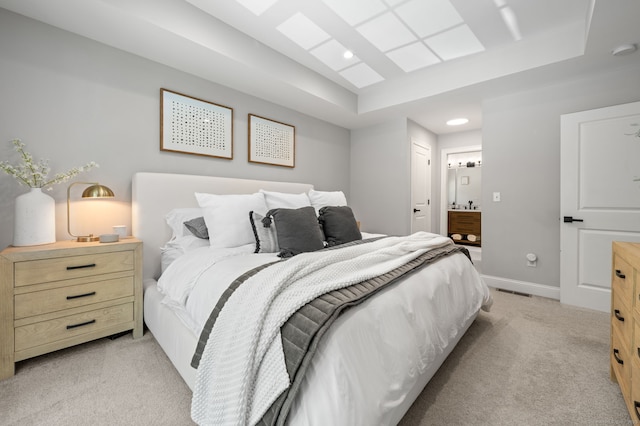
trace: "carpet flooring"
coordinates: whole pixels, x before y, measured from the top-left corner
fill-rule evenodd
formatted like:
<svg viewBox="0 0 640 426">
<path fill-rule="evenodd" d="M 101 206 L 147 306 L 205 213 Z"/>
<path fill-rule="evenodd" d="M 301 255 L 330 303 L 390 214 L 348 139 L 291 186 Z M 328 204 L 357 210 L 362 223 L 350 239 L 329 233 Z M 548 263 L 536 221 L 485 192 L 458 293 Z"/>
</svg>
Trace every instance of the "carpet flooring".
<svg viewBox="0 0 640 426">
<path fill-rule="evenodd" d="M 618 387 L 609 380 L 609 314 L 561 305 L 558 301 L 537 297 L 525 297 L 492 290 L 495 300 L 491 313 L 482 312 L 458 345 L 401 421 L 400 426 L 433 425 L 565 425 L 619 426 L 632 424 Z M 102 339 L 17 363 L 16 376 L 0 382 L 0 425 L 192 425 L 189 414 L 191 393 L 148 331 L 141 339 L 133 340 L 129 334 L 114 340 Z"/>
</svg>

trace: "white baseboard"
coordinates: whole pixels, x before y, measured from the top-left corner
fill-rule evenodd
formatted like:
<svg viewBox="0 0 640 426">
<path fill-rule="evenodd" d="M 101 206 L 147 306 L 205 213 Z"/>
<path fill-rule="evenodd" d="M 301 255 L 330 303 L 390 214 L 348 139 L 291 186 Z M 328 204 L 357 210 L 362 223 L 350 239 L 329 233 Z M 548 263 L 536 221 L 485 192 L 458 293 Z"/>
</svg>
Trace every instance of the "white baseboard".
<svg viewBox="0 0 640 426">
<path fill-rule="evenodd" d="M 482 278 L 489 287 L 497 288 L 512 291 L 544 297 L 553 299 L 560 300 L 560 288 L 558 287 L 534 283 L 521 281 L 486 275 L 481 275 Z"/>
</svg>

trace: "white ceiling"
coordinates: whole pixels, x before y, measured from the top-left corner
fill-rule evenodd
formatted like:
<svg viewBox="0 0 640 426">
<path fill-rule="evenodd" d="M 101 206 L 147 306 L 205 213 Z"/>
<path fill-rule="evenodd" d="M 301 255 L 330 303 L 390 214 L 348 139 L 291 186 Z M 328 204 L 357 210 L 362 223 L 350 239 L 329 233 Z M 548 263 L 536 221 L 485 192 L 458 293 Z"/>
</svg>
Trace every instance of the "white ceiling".
<svg viewBox="0 0 640 426">
<path fill-rule="evenodd" d="M 640 61 L 639 52 L 622 57 L 613 57 L 609 51 L 623 43 L 640 43 L 640 1 L 634 0 L 55 0 L 0 0 L 0 7 L 16 12 L 118 48 L 348 128 L 362 127 L 390 117 L 406 116 L 438 134 L 482 127 L 481 104 L 483 99 L 533 87 L 551 84 L 559 79 L 573 78 Z M 460 116 L 469 117 L 469 124 L 453 128 L 445 125 L 445 121 Z M 355 55 L 347 60 L 342 55 L 348 48 Z"/>
</svg>

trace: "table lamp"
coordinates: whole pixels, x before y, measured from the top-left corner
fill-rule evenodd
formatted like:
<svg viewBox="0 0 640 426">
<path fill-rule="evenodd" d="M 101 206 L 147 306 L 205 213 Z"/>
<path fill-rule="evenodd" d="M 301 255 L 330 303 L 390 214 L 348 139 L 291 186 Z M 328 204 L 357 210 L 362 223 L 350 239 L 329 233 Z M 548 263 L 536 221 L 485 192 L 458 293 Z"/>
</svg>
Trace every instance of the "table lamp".
<svg viewBox="0 0 640 426">
<path fill-rule="evenodd" d="M 73 186 L 80 184 L 91 185 L 83 191 L 82 196 L 83 199 L 105 198 L 113 198 L 114 194 L 111 189 L 96 182 L 75 182 L 68 186 L 67 195 L 67 218 L 68 234 L 75 238 L 77 242 L 89 242 L 98 241 L 99 237 L 92 234 L 85 236 L 77 236 L 72 233 L 70 229 L 70 193 Z"/>
</svg>

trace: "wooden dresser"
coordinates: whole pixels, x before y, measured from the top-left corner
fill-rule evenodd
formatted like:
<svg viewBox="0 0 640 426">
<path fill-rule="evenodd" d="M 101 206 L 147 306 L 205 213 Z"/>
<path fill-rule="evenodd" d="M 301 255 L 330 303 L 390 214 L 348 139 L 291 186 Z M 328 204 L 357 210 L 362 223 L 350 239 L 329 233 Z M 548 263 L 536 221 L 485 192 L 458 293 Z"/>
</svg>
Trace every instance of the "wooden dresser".
<svg viewBox="0 0 640 426">
<path fill-rule="evenodd" d="M 15 362 L 99 338 L 133 329 L 133 338 L 141 337 L 143 332 L 142 305 L 142 242 L 133 238 L 127 238 L 115 243 L 81 243 L 73 241 L 64 241 L 45 245 L 25 247 L 9 247 L 0 253 L 0 379 L 13 376 Z"/>
<path fill-rule="evenodd" d="M 611 379 L 619 384 L 621 391 L 634 424 L 640 422 L 640 286 L 637 282 L 640 278 L 640 244 L 621 242 L 613 242 L 613 249 L 612 292 L 611 303 L 611 334 L 610 373 Z"/>
</svg>

